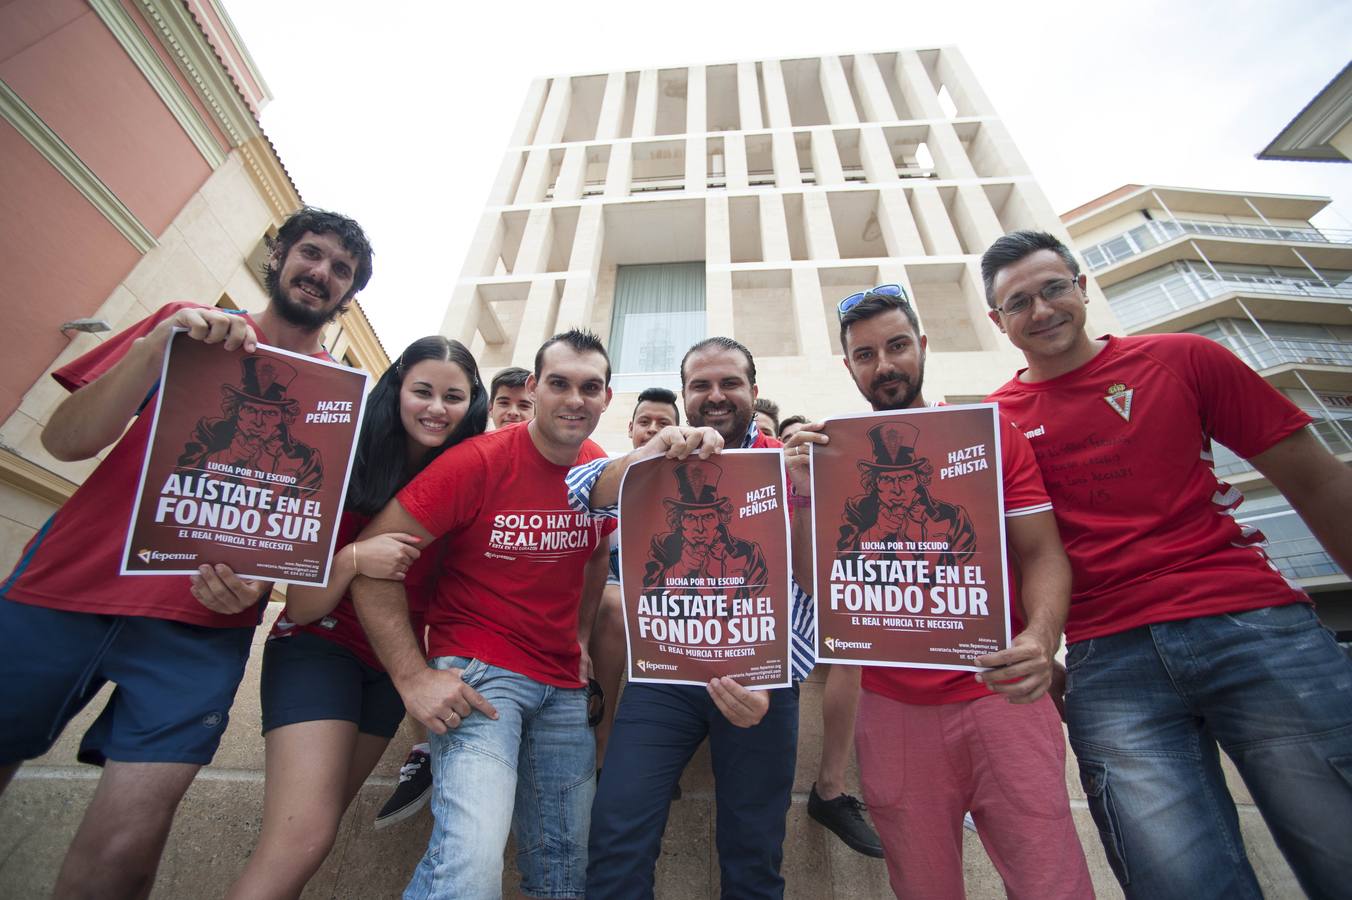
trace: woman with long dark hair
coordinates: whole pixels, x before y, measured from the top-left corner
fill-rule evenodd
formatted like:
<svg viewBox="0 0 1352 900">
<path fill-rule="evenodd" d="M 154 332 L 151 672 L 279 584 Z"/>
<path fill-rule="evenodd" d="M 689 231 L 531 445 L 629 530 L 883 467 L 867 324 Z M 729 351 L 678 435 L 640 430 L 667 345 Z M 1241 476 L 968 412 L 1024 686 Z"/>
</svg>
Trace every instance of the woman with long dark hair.
<svg viewBox="0 0 1352 900">
<path fill-rule="evenodd" d="M 400 489 L 445 449 L 486 429 L 487 397 L 473 355 L 459 342 L 432 335 L 413 342 L 383 374 L 368 397 L 327 586 L 288 588 L 287 606 L 274 625 L 264 650 L 261 693 L 266 759 L 264 818 L 258 845 L 229 895 L 233 898 L 297 898 L 331 850 L 342 815 L 374 767 L 405 715 L 400 697 L 366 640 L 346 590 L 357 575 L 403 581 L 408 595 L 410 616 L 418 633 L 433 586 L 438 546 L 420 547 L 415 536 L 393 533 L 357 541 L 363 527 Z"/>
</svg>

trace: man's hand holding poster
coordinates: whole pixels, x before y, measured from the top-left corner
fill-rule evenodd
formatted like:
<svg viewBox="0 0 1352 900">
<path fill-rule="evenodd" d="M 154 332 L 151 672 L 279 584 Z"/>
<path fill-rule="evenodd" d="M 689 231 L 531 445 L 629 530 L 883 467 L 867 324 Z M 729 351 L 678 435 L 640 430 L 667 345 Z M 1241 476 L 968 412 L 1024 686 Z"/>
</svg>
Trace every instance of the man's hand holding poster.
<svg viewBox="0 0 1352 900">
<path fill-rule="evenodd" d="M 812 477 L 815 599 L 819 657 L 823 662 L 977 670 L 971 659 L 1009 646 L 1010 638 L 998 421 L 993 403 L 866 414 L 827 420 L 825 430 L 830 443 L 812 446 Z"/>
<path fill-rule="evenodd" d="M 620 564 L 631 681 L 705 685 L 713 677 L 731 676 L 748 688 L 786 687 L 790 682 L 789 651 L 790 574 L 784 472 L 779 450 L 728 451 L 708 460 L 652 458 L 629 466 L 620 489 Z"/>
<path fill-rule="evenodd" d="M 241 577 L 313 585 L 325 584 L 361 418 L 367 376 L 362 372 L 263 345 L 252 353 L 228 353 L 178 334 L 171 340 L 162 372 L 151 437 L 124 552 L 122 575 L 194 574 L 201 563 L 224 563 Z"/>
</svg>

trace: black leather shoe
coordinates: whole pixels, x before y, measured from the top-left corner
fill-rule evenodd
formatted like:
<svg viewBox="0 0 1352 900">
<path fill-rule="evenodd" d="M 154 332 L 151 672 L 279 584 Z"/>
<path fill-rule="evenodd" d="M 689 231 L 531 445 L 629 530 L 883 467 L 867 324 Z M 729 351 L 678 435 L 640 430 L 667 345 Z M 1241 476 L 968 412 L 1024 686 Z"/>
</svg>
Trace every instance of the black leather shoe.
<svg viewBox="0 0 1352 900">
<path fill-rule="evenodd" d="M 810 817 L 838 836 L 848 847 L 864 855 L 875 858 L 884 858 L 884 852 L 879 837 L 864 815 L 865 804 L 855 797 L 844 793 L 828 801 L 821 798 L 814 783 L 809 794 L 808 811 Z"/>
</svg>

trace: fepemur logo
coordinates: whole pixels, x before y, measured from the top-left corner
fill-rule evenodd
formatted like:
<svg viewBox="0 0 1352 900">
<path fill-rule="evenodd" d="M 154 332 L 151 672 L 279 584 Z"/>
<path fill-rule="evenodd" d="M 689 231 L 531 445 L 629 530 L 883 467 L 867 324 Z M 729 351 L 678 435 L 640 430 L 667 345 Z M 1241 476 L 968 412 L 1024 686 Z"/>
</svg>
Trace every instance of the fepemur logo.
<svg viewBox="0 0 1352 900">
<path fill-rule="evenodd" d="M 135 555 L 144 563 L 148 564 L 154 561 L 195 561 L 199 555 L 195 553 L 168 553 L 156 550 L 143 549 L 137 551 Z"/>
</svg>

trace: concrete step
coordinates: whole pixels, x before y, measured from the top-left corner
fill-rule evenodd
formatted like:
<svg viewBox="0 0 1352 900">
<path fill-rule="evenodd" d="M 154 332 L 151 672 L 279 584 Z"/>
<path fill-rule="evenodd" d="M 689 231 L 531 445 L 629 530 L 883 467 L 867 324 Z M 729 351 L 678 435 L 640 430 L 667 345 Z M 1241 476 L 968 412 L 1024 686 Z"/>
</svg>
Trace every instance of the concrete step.
<svg viewBox="0 0 1352 900">
<path fill-rule="evenodd" d="M 243 867 L 256 840 L 262 813 L 263 756 L 258 695 L 262 634 L 261 629 L 219 753 L 191 787 L 176 817 L 153 898 L 221 897 Z M 79 740 L 103 704 L 109 688 L 73 721 L 49 754 L 24 766 L 0 802 L 0 898 L 48 897 L 63 855 L 97 782 L 98 770 L 74 763 Z M 409 747 L 422 736 L 407 720 L 345 818 L 333 852 L 305 893 L 306 898 L 397 898 L 424 849 L 431 826 L 426 812 L 387 830 L 375 832 L 371 822 L 391 791 Z M 891 896 L 884 863 L 856 854 L 806 816 L 807 795 L 820 762 L 822 674 L 818 672 L 802 686 L 799 742 L 793 801 L 788 818 L 784 870 L 789 898 L 883 898 Z M 664 900 L 717 898 L 719 879 L 714 839 L 713 782 L 706 745 L 698 752 L 682 777 L 683 798 L 673 804 L 657 872 L 658 896 Z M 1301 896 L 1244 786 L 1226 761 L 1226 771 L 1239 809 L 1249 855 L 1268 897 Z M 1103 897 L 1121 896 L 1099 844 L 1071 758 L 1066 777 L 1073 810 L 1098 894 Z M 968 898 L 1004 897 L 1003 885 L 975 834 L 965 831 L 964 858 Z M 514 897 L 517 880 L 510 846 L 504 860 L 504 894 Z M 858 793 L 857 773 L 852 766 L 847 779 L 851 792 Z"/>
<path fill-rule="evenodd" d="M 196 780 L 180 808 L 152 898 L 221 897 L 247 861 L 260 827 L 263 780 L 250 774 L 208 769 Z M 48 897 L 61 859 L 96 785 L 96 772 L 80 768 L 37 767 L 15 780 L 0 806 L 0 897 L 18 899 Z M 373 830 L 373 817 L 387 797 L 393 781 L 374 778 L 363 790 L 344 819 L 333 853 L 305 892 L 306 899 L 398 897 L 424 850 L 432 822 L 427 812 L 383 831 Z M 788 898 L 890 898 L 885 863 L 855 854 L 806 816 L 806 797 L 795 794 L 788 818 L 784 870 Z M 712 900 L 719 896 L 719 870 L 713 844 L 713 795 L 696 792 L 674 801 L 657 870 L 657 896 L 666 900 Z M 1240 815 L 1247 846 L 1266 897 L 1302 896 L 1255 810 L 1243 807 Z M 1002 883 L 975 834 L 964 832 L 966 893 L 971 900 L 1005 897 Z M 1100 897 L 1122 896 L 1103 857 L 1087 808 L 1077 801 L 1072 808 L 1088 856 L 1095 889 Z M 511 846 L 504 857 L 504 896 L 513 896 L 517 883 Z"/>
</svg>

